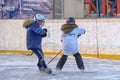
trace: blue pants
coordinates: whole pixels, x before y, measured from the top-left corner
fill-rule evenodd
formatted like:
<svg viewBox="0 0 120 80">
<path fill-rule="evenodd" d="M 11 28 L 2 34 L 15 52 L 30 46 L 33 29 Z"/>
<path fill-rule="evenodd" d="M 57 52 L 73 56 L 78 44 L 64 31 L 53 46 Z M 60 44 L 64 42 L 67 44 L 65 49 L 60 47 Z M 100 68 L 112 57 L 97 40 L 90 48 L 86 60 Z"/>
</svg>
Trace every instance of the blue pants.
<svg viewBox="0 0 120 80">
<path fill-rule="evenodd" d="M 42 68 L 47 68 L 47 67 L 46 63 L 44 59 L 44 55 L 41 49 L 37 48 L 32 48 L 34 49 L 31 49 L 36 55 L 38 58 L 38 65 L 37 63 L 38 68 L 44 67 Z"/>
</svg>

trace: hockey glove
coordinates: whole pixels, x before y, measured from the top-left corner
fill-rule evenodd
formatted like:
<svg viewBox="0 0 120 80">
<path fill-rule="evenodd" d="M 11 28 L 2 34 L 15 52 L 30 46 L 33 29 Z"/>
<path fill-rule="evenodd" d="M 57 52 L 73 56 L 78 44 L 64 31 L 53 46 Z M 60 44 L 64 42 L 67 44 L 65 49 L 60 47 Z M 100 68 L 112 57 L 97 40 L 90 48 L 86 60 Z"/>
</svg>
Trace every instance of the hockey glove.
<svg viewBox="0 0 120 80">
<path fill-rule="evenodd" d="M 42 29 L 46 32 L 47 32 L 47 29 L 46 28 Z"/>
<path fill-rule="evenodd" d="M 43 38 L 47 36 L 47 29 L 44 28 L 43 30 L 43 34 L 41 35 Z"/>
<path fill-rule="evenodd" d="M 80 34 L 76 37 L 78 38 L 82 35 Z"/>
</svg>

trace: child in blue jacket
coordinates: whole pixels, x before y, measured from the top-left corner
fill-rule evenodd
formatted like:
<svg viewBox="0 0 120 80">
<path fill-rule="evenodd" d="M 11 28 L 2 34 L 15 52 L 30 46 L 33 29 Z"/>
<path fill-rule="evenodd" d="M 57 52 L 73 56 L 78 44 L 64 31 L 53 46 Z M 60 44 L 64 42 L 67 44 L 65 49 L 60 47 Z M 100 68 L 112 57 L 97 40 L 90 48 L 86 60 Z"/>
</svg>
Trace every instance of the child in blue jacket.
<svg viewBox="0 0 120 80">
<path fill-rule="evenodd" d="M 45 21 L 45 17 L 41 14 L 37 14 L 34 16 L 34 20 L 28 20 L 23 23 L 23 27 L 24 27 L 27 29 L 27 33 L 26 38 L 27 36 L 26 41 L 27 45 L 27 49 L 30 50 L 35 53 L 38 58 L 38 64 L 37 65 L 40 71 L 43 71 L 49 74 L 53 73 L 51 72 L 53 71 L 49 68 L 48 68 L 44 59 L 44 55 L 42 49 L 41 42 L 42 44 L 42 38 L 47 36 L 47 29 L 42 29 L 42 28 L 44 25 Z"/>
</svg>

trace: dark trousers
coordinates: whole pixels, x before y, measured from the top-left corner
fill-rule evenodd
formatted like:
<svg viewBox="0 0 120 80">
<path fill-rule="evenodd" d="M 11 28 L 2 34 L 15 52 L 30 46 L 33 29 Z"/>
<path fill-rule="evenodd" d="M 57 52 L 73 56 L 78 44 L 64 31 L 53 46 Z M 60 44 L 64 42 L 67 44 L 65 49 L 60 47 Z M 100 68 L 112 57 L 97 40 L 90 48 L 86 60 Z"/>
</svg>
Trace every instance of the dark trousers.
<svg viewBox="0 0 120 80">
<path fill-rule="evenodd" d="M 84 69 L 84 65 L 81 55 L 80 56 L 79 52 L 73 55 L 75 57 L 76 63 L 79 69 Z"/>
<path fill-rule="evenodd" d="M 73 55 L 75 58 L 77 65 L 79 69 L 84 69 L 84 65 L 81 55 L 80 56 L 79 52 L 78 52 Z M 64 55 L 64 53 L 59 60 L 56 66 L 56 69 L 62 70 L 63 67 L 67 59 L 68 55 Z"/>
<path fill-rule="evenodd" d="M 37 48 L 32 48 L 34 49 L 31 49 L 36 55 L 38 58 L 38 65 L 37 63 L 38 68 L 44 67 L 42 68 L 47 68 L 47 67 L 46 63 L 44 59 L 44 55 L 41 49 Z"/>
<path fill-rule="evenodd" d="M 59 60 L 56 66 L 57 71 L 58 70 L 62 70 L 63 67 L 67 59 L 68 55 L 64 55 L 64 53 Z"/>
</svg>

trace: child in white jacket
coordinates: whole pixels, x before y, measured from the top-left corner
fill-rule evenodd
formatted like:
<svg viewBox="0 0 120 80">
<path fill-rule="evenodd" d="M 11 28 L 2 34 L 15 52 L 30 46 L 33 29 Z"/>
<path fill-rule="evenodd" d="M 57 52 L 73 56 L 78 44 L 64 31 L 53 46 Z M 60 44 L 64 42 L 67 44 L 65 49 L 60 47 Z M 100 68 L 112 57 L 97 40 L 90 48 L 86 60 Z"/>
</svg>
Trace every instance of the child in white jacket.
<svg viewBox="0 0 120 80">
<path fill-rule="evenodd" d="M 56 69 L 57 70 L 62 70 L 63 67 L 67 59 L 68 55 L 73 55 L 75 58 L 77 65 L 80 70 L 84 70 L 85 69 L 83 61 L 81 56 L 79 52 L 78 51 L 78 43 L 77 38 L 83 34 L 85 34 L 85 29 L 81 28 L 77 28 L 79 27 L 75 24 L 75 19 L 73 17 L 69 17 L 67 21 L 66 20 L 66 24 L 63 24 L 61 28 L 62 32 L 63 32 L 62 37 L 62 41 L 61 39 L 63 46 L 63 54 L 57 64 Z"/>
</svg>

